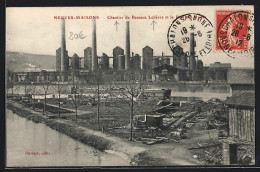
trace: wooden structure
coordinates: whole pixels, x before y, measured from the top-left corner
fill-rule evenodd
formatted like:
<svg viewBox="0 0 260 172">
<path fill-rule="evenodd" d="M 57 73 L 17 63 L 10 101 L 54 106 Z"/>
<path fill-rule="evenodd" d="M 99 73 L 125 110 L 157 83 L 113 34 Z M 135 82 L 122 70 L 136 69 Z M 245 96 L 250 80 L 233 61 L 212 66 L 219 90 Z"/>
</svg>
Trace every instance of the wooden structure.
<svg viewBox="0 0 260 172">
<path fill-rule="evenodd" d="M 227 75 L 229 85 L 230 83 L 231 93 L 233 95 L 241 92 L 248 91 L 254 91 L 255 89 L 255 76 L 254 69 L 229 69 Z"/>
<path fill-rule="evenodd" d="M 228 107 L 229 109 L 229 136 L 233 136 L 237 137 L 242 140 L 245 140 L 251 142 L 255 142 L 255 92 L 251 91 L 247 91 L 249 92 L 243 92 L 236 94 L 235 94 L 224 102 Z"/>
<path fill-rule="evenodd" d="M 232 165 L 237 164 L 237 158 L 238 160 L 237 155 L 238 157 L 237 152 L 238 154 L 237 150 L 238 144 L 235 142 L 231 140 L 227 139 L 223 141 L 223 165 Z"/>
</svg>

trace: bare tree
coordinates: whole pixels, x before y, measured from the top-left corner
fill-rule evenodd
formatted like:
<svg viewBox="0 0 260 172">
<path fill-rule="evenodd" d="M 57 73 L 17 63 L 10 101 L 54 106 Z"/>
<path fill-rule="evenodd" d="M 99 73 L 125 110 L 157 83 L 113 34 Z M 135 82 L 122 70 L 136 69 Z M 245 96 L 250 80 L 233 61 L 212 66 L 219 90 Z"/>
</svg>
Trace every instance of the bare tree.
<svg viewBox="0 0 260 172">
<path fill-rule="evenodd" d="M 78 99 L 77 101 L 78 89 L 79 85 L 80 85 L 78 81 L 76 81 L 76 74 L 74 71 L 72 74 L 72 85 L 70 85 L 70 91 L 71 89 L 72 98 L 71 96 L 73 106 L 75 110 L 75 119 L 77 123 L 78 113 Z"/>
<path fill-rule="evenodd" d="M 8 71 L 7 74 L 7 79 L 6 84 L 7 88 L 6 89 L 8 95 L 9 92 L 10 87 L 11 89 L 11 94 L 13 98 L 14 90 L 14 83 L 12 75 L 13 73 L 10 71 Z"/>
<path fill-rule="evenodd" d="M 62 77 L 58 76 L 56 82 L 51 82 L 50 86 L 52 86 L 54 90 L 54 93 L 58 93 L 58 117 L 60 118 L 61 101 L 61 95 L 65 88 L 65 87 L 61 82 L 61 78 Z M 55 97 L 56 99 L 56 96 Z"/>
<path fill-rule="evenodd" d="M 44 101 L 43 114 L 47 113 L 46 112 L 47 97 L 47 93 L 50 85 L 51 84 L 48 80 L 46 83 L 45 81 L 42 85 L 42 86 L 44 90 Z"/>
<path fill-rule="evenodd" d="M 32 94 L 33 104 L 33 110 L 35 110 L 35 98 L 36 90 L 36 86 L 34 82 L 31 82 L 31 84 L 29 89 L 31 96 Z M 25 90 L 26 90 L 25 94 L 27 94 L 27 90 L 28 92 L 27 87 L 25 83 Z"/>
<path fill-rule="evenodd" d="M 7 69 L 6 74 L 6 80 L 7 78 L 6 83 L 6 85 L 7 89 L 6 87 L 7 95 L 9 91 L 8 91 L 11 87 L 12 98 L 13 96 L 14 80 L 13 76 L 14 68 L 14 60 L 7 59 L 6 66 L 6 71 Z M 9 58 L 9 55 L 8 56 Z"/>
<path fill-rule="evenodd" d="M 115 105 L 124 111 L 128 111 L 129 112 L 130 122 L 130 139 L 132 142 L 133 138 L 133 118 L 136 113 L 141 114 L 140 109 L 138 105 L 139 101 L 140 101 L 139 96 L 143 91 L 144 84 L 142 80 L 142 73 L 137 71 L 135 73 L 132 69 L 131 71 L 126 71 L 123 75 L 119 72 L 113 75 L 112 87 L 114 87 L 119 91 L 110 91 L 110 95 L 115 98 Z M 127 106 L 122 106 L 122 104 L 124 104 Z"/>
<path fill-rule="evenodd" d="M 85 90 L 84 91 L 84 87 L 82 91 L 82 92 L 86 91 L 94 96 L 90 96 L 94 98 L 94 102 L 89 102 L 93 105 L 97 104 L 97 125 L 99 130 L 100 128 L 100 108 L 101 96 L 108 91 L 107 90 L 107 86 L 103 84 L 105 79 L 102 76 L 102 72 L 105 72 L 100 69 L 101 65 L 99 62 L 98 67 L 98 68 L 94 75 L 94 80 L 93 84 L 88 84 L 87 87 L 89 89 Z M 97 97 L 97 102 L 96 100 Z"/>
<path fill-rule="evenodd" d="M 60 117 L 60 108 L 61 96 L 60 98 L 61 94 L 61 89 L 60 80 L 60 76 L 57 80 L 57 84 L 58 98 L 58 106 L 59 104 L 58 113 L 59 119 Z"/>
</svg>

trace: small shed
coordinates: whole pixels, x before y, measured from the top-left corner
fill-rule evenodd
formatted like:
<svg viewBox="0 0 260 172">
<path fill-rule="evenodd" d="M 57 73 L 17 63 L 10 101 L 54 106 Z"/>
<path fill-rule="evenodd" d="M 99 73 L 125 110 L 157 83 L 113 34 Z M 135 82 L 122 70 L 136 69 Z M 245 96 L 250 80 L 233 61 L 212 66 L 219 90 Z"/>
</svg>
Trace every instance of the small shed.
<svg viewBox="0 0 260 172">
<path fill-rule="evenodd" d="M 229 112 L 229 136 L 238 136 L 239 139 L 248 141 L 253 142 L 255 141 L 255 92 L 253 91 L 249 91 L 245 92 L 242 92 L 235 94 L 225 101 L 224 102 L 225 105 L 228 106 Z"/>
<path fill-rule="evenodd" d="M 227 76 L 228 80 L 229 85 L 230 83 L 231 93 L 232 95 L 241 92 L 250 90 L 253 91 L 255 90 L 255 74 L 254 69 L 241 69 L 237 68 L 239 69 L 232 69 L 228 70 Z"/>
</svg>

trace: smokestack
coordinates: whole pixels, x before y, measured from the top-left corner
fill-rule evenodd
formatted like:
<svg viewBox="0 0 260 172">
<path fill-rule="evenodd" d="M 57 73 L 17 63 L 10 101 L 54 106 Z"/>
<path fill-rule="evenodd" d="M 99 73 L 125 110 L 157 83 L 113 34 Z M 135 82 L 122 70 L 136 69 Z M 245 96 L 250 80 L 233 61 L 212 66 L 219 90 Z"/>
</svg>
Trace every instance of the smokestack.
<svg viewBox="0 0 260 172">
<path fill-rule="evenodd" d="M 93 22 L 93 26 L 92 37 L 92 71 L 96 70 L 98 65 L 97 51 L 96 38 L 96 21 L 94 18 Z"/>
<path fill-rule="evenodd" d="M 62 19 L 61 22 L 61 72 L 62 72 L 66 71 L 65 62 L 66 51 L 66 47 L 65 32 L 65 19 Z"/>
<path fill-rule="evenodd" d="M 190 67 L 190 70 L 194 70 L 195 68 L 195 59 L 194 44 L 194 34 L 193 31 L 190 35 L 190 57 L 189 61 L 190 65 L 189 63 Z"/>
<path fill-rule="evenodd" d="M 125 68 L 127 71 L 130 67 L 130 32 L 129 25 L 129 21 L 126 21 L 126 47 L 125 62 Z"/>
</svg>

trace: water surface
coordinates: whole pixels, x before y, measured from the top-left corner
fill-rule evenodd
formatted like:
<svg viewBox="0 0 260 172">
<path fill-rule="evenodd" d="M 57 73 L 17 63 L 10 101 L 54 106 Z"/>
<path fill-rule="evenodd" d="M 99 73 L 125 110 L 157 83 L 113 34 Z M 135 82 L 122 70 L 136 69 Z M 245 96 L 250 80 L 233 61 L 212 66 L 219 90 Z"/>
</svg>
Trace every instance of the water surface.
<svg viewBox="0 0 260 172">
<path fill-rule="evenodd" d="M 48 127 L 44 124 L 39 123 L 37 124 L 24 118 L 22 118 L 15 114 L 10 110 L 6 109 L 6 124 L 7 160 L 7 167 L 20 167 L 53 166 L 127 166 L 130 164 L 120 157 L 113 154 L 102 152 L 69 137 Z"/>
</svg>

